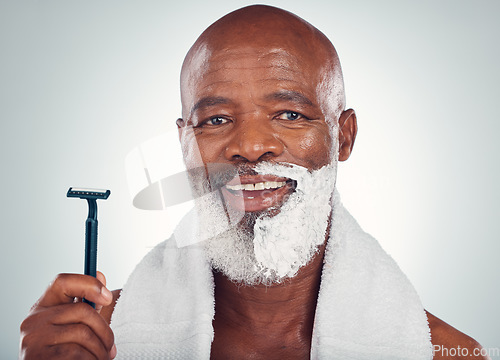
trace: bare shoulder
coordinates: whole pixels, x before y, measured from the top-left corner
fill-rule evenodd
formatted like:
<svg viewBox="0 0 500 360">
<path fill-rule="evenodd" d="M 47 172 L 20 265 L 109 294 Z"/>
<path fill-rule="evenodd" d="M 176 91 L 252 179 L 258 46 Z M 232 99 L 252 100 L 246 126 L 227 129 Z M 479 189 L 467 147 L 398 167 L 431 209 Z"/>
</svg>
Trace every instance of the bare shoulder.
<svg viewBox="0 0 500 360">
<path fill-rule="evenodd" d="M 102 317 L 106 320 L 108 324 L 110 323 L 112 314 L 114 310 L 117 301 L 120 296 L 121 292 L 121 289 L 119 289 L 112 291 L 113 299 L 113 300 L 111 304 L 107 306 L 102 308 L 100 313 Z"/>
<path fill-rule="evenodd" d="M 431 340 L 434 351 L 434 360 L 445 359 L 452 359 L 489 360 L 490 358 L 485 355 L 480 355 L 485 353 L 482 347 L 477 341 L 446 323 L 432 314 L 426 311 L 431 334 Z"/>
</svg>

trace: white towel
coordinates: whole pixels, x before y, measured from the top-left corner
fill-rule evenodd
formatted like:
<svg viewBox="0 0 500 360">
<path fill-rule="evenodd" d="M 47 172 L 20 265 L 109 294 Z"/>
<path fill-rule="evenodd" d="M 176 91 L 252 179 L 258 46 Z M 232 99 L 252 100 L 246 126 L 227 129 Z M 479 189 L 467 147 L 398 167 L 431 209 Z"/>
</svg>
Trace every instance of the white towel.
<svg viewBox="0 0 500 360">
<path fill-rule="evenodd" d="M 327 245 L 313 332 L 311 359 L 432 360 L 432 348 L 426 315 L 419 298 L 412 285 L 391 257 L 385 253 L 376 240 L 362 231 L 358 224 L 335 197 L 331 236 Z M 202 245 L 198 244 L 178 248 L 173 237 L 154 248 L 138 265 L 125 285 L 112 317 L 112 326 L 118 351 L 117 359 L 209 359 L 213 335 L 212 320 L 214 316 L 214 283 L 211 269 L 203 254 Z M 186 236 L 188 230 L 181 225 L 187 231 L 183 234 L 177 231 L 176 236 Z"/>
</svg>

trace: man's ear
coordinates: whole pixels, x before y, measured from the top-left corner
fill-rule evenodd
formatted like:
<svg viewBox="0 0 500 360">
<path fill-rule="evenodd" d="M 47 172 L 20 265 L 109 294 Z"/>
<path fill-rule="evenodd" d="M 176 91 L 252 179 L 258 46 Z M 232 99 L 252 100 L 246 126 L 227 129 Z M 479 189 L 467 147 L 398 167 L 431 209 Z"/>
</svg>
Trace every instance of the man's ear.
<svg viewBox="0 0 500 360">
<path fill-rule="evenodd" d="M 344 161 L 348 159 L 352 151 L 356 136 L 357 132 L 357 121 L 355 112 L 353 109 L 349 109 L 342 112 L 338 122 L 339 126 L 339 161 Z"/>
<path fill-rule="evenodd" d="M 178 118 L 176 121 L 176 123 L 178 130 L 179 140 L 181 141 L 183 129 L 185 126 L 185 122 L 182 118 Z"/>
</svg>

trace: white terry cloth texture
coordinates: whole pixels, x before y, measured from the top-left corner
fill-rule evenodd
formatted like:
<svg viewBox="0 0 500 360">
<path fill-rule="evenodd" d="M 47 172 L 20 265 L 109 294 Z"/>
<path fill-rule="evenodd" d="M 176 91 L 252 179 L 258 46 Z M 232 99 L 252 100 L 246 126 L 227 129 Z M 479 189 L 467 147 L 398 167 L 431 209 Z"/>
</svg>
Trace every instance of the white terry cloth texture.
<svg viewBox="0 0 500 360">
<path fill-rule="evenodd" d="M 432 360 L 432 348 L 429 328 L 426 315 L 416 291 L 395 262 L 380 246 L 376 240 L 362 230 L 352 216 L 345 210 L 337 193 L 335 197 L 331 235 L 327 245 L 314 325 L 311 359 L 365 360 Z M 174 236 L 190 236 L 187 226 L 188 221 L 183 221 L 173 237 L 155 247 L 139 264 L 129 278 L 116 305 L 111 324 L 118 352 L 117 359 L 209 359 L 213 333 L 212 320 L 214 316 L 214 283 L 211 268 L 203 254 L 203 243 L 177 248 Z"/>
</svg>

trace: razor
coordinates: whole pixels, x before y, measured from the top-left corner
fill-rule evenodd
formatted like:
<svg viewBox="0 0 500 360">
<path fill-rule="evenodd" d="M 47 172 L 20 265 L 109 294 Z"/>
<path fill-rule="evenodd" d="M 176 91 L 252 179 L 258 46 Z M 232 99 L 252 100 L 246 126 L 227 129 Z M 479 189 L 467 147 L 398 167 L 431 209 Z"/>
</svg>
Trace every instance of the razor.
<svg viewBox="0 0 500 360">
<path fill-rule="evenodd" d="M 98 225 L 97 216 L 97 204 L 96 200 L 106 200 L 110 194 L 110 190 L 76 188 L 70 187 L 67 193 L 67 197 L 86 199 L 88 203 L 88 210 L 89 208 L 88 216 L 85 223 L 85 251 L 84 270 L 84 274 L 96 277 L 97 261 L 97 229 Z M 95 308 L 95 304 L 85 299 L 82 300 Z"/>
</svg>

